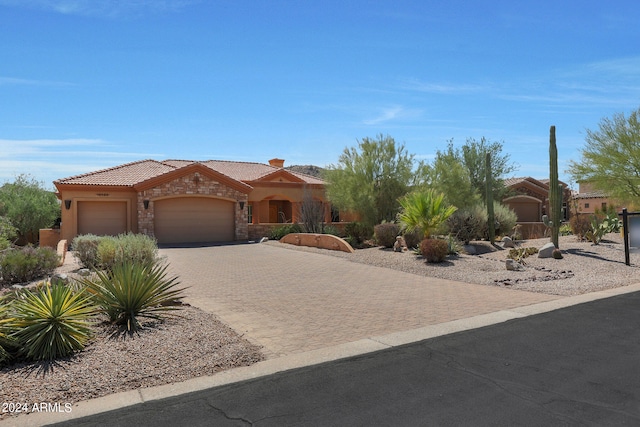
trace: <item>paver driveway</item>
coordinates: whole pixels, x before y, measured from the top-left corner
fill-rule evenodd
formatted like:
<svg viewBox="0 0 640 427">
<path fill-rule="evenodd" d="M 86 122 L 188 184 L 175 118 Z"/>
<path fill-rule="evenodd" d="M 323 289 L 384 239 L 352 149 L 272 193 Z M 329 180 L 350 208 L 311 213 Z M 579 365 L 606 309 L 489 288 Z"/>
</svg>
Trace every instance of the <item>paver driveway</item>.
<svg viewBox="0 0 640 427">
<path fill-rule="evenodd" d="M 431 325 L 555 299 L 554 296 L 451 281 L 427 277 L 366 265 L 327 255 L 292 250 L 271 245 L 257 244 L 237 244 L 239 245 L 161 249 L 160 254 L 167 257 L 170 264 L 169 271 L 179 276 L 183 286 L 188 286 L 186 302 L 218 316 L 221 320 L 252 341 L 263 346 L 265 354 L 270 357 L 312 350 L 379 335 Z"/>
</svg>

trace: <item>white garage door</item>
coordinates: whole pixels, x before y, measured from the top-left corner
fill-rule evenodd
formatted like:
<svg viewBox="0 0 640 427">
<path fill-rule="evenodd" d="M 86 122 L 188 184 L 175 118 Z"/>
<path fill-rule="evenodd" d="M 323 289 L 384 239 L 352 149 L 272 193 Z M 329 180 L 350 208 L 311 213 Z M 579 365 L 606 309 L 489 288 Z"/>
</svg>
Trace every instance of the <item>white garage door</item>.
<svg viewBox="0 0 640 427">
<path fill-rule="evenodd" d="M 127 206 L 126 202 L 98 201 L 77 201 L 78 235 L 86 234 L 103 235 L 113 235 L 113 236 L 127 232 Z"/>
<path fill-rule="evenodd" d="M 192 197 L 182 197 L 178 198 L 158 200 L 154 203 L 155 217 L 154 222 L 155 236 L 159 243 L 184 243 L 233 241 L 235 236 L 234 207 L 235 203 L 219 199 Z"/>
</svg>

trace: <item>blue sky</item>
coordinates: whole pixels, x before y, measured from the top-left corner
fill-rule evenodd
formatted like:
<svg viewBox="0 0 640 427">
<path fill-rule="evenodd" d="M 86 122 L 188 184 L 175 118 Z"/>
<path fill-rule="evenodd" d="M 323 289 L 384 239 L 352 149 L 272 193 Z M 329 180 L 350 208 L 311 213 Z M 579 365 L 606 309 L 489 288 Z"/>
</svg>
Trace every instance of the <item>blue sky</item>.
<svg viewBox="0 0 640 427">
<path fill-rule="evenodd" d="M 516 176 L 548 177 L 548 126 L 556 125 L 561 172 L 584 145 L 585 129 L 596 130 L 600 120 L 618 112 L 628 113 L 640 107 L 640 1 L 506 1 L 401 1 L 324 0 L 320 1 L 240 0 L 0 0 L 0 181 L 12 180 L 18 173 L 28 173 L 49 186 L 56 179 L 141 159 L 234 160 L 264 162 L 273 157 L 285 158 L 287 164 L 334 164 L 345 147 L 355 146 L 359 139 L 388 133 L 419 159 L 429 160 L 452 139 L 457 147 L 470 138 L 504 142 L 504 150 L 519 167 Z"/>
</svg>

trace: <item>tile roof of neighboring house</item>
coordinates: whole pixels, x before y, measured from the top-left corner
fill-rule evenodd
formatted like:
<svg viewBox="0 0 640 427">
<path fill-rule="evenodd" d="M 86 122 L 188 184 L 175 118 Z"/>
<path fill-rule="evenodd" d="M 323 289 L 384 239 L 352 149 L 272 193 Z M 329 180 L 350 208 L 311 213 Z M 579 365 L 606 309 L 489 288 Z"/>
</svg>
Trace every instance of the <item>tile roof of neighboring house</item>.
<svg viewBox="0 0 640 427">
<path fill-rule="evenodd" d="M 509 187 L 513 187 L 517 185 L 522 183 L 526 183 L 548 190 L 548 184 L 544 183 L 542 180 L 538 180 L 530 177 L 514 177 L 512 178 L 508 178 L 504 180 L 505 186 Z"/>
<path fill-rule="evenodd" d="M 602 198 L 606 198 L 609 196 L 603 191 L 592 191 L 590 192 L 578 193 L 574 195 L 574 198 L 579 199 L 585 199 Z"/>
<path fill-rule="evenodd" d="M 143 160 L 106 169 L 54 181 L 60 184 L 97 185 L 124 186 L 129 187 L 187 166 L 199 163 L 235 180 L 245 182 L 256 181 L 263 177 L 283 169 L 265 164 L 245 162 L 224 161 L 212 160 L 200 162 L 185 160 L 167 160 L 163 161 Z M 290 171 L 285 171 L 310 184 L 324 184 L 323 180 L 307 175 Z"/>
</svg>

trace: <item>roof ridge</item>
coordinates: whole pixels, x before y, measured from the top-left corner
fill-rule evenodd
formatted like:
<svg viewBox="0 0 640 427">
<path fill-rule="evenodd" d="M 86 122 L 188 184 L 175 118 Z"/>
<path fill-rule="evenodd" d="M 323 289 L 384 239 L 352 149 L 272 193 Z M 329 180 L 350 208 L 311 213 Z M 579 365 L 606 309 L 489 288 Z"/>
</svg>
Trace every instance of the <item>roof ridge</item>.
<svg viewBox="0 0 640 427">
<path fill-rule="evenodd" d="M 147 162 L 153 162 L 163 164 L 162 162 L 152 159 L 145 159 L 131 162 L 99 170 L 76 175 L 60 179 L 54 181 L 54 184 L 61 182 L 85 177 L 95 175 L 99 173 L 108 172 L 130 166 Z M 165 165 L 169 167 L 174 167 L 169 165 Z"/>
</svg>

